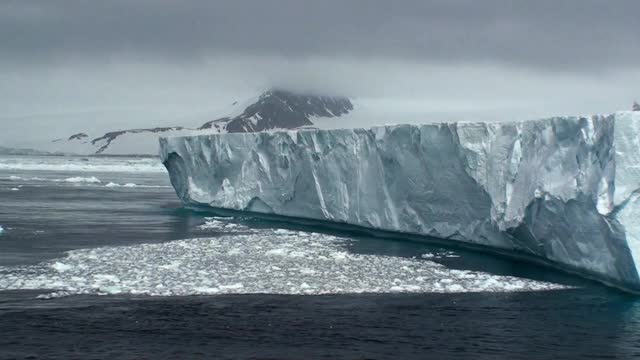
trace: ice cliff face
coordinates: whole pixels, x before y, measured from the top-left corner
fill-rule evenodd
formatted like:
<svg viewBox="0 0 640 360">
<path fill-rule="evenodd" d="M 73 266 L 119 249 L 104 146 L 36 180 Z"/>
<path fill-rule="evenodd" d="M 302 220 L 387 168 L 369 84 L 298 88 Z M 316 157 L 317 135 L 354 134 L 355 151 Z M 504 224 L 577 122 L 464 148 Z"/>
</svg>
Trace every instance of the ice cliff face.
<svg viewBox="0 0 640 360">
<path fill-rule="evenodd" d="M 640 113 L 622 112 L 607 116 L 568 117 L 513 123 L 452 123 L 386 126 L 369 129 L 329 130 L 308 130 L 268 133 L 252 133 L 161 138 L 161 155 L 178 195 L 187 206 L 198 205 L 343 223 L 384 230 L 424 235 L 482 246 L 544 262 L 630 290 L 640 291 L 638 268 L 640 261 Z"/>
</svg>

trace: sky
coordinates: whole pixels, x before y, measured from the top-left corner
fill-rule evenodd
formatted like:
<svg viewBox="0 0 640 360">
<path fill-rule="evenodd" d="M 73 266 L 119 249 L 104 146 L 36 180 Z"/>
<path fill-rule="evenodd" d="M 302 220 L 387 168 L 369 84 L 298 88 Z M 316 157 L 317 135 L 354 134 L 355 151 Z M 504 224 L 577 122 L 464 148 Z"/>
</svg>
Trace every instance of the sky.
<svg viewBox="0 0 640 360">
<path fill-rule="evenodd" d="M 300 91 L 351 96 L 371 109 L 386 113 L 384 120 L 392 123 L 441 120 L 518 120 L 555 115 L 603 113 L 629 109 L 634 100 L 640 100 L 640 0 L 597 1 L 593 0 L 482 0 L 405 0 L 389 1 L 367 0 L 227 0 L 108 0 L 0 0 L 0 125 L 6 129 L 0 136 L 0 145 L 67 134 L 71 131 L 100 131 L 144 126 L 195 125 L 217 117 L 231 102 L 255 95 L 259 91 L 275 86 Z M 382 120 L 372 116 L 371 125 Z"/>
</svg>

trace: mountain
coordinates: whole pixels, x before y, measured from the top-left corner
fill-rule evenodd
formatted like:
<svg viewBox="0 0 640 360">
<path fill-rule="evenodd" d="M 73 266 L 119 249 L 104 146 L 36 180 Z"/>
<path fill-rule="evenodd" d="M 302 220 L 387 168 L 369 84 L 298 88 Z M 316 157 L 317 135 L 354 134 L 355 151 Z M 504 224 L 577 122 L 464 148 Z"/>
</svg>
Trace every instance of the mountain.
<svg viewBox="0 0 640 360">
<path fill-rule="evenodd" d="M 275 129 L 293 129 L 306 126 L 314 126 L 314 118 L 330 118 L 337 117 L 347 114 L 354 109 L 350 99 L 345 97 L 322 96 L 299 94 L 284 90 L 272 89 L 262 94 L 256 102 L 246 107 L 242 113 L 233 117 L 225 117 L 207 122 L 201 126 L 199 130 L 213 129 L 219 132 L 237 133 L 242 132 L 256 132 Z"/>
<path fill-rule="evenodd" d="M 87 132 L 78 132 L 65 139 L 55 139 L 49 147 L 53 147 L 56 151 L 60 151 L 85 154 L 157 154 L 157 136 L 191 135 L 215 133 L 231 133 L 254 132 L 282 129 L 291 129 L 315 126 L 321 118 L 336 118 L 349 113 L 355 108 L 348 97 L 326 96 L 298 93 L 281 89 L 271 89 L 248 101 L 245 106 L 239 105 L 237 101 L 232 104 L 235 109 L 215 120 L 208 121 L 197 128 L 190 128 L 182 126 L 159 127 L 114 130 L 92 138 Z"/>
<path fill-rule="evenodd" d="M 640 111 L 640 104 L 638 102 L 634 102 L 632 109 L 632 111 Z"/>
</svg>

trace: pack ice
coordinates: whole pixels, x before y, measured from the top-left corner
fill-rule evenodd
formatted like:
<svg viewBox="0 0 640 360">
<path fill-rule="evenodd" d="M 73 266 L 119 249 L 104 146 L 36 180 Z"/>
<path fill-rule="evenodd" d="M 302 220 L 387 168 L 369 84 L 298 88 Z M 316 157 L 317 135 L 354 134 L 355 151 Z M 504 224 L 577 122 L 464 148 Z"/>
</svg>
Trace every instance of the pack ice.
<svg viewBox="0 0 640 360">
<path fill-rule="evenodd" d="M 176 192 L 186 206 L 224 209 L 333 222 L 460 242 L 550 265 L 634 292 L 640 291 L 639 265 L 640 253 L 640 113 L 620 112 L 615 114 L 584 117 L 563 117 L 512 123 L 447 123 L 383 126 L 366 129 L 310 130 L 189 136 L 160 138 L 161 156 Z"/>
</svg>

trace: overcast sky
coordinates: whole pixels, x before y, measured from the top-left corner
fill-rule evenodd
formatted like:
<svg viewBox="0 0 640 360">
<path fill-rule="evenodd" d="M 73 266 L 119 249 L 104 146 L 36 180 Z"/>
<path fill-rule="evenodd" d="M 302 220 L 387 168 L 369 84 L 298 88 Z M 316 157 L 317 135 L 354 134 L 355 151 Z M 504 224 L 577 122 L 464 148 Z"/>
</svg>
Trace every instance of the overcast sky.
<svg viewBox="0 0 640 360">
<path fill-rule="evenodd" d="M 53 128 L 96 128 L 195 123 L 214 115 L 231 101 L 271 86 L 353 96 L 366 101 L 424 108 L 424 113 L 447 113 L 466 118 L 475 112 L 516 119 L 555 114 L 606 112 L 629 108 L 634 98 L 640 98 L 640 1 L 552 0 L 410 1 L 286 0 L 165 0 L 41 0 L 0 0 L 0 123 Z"/>
</svg>

